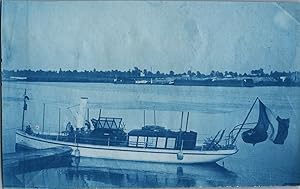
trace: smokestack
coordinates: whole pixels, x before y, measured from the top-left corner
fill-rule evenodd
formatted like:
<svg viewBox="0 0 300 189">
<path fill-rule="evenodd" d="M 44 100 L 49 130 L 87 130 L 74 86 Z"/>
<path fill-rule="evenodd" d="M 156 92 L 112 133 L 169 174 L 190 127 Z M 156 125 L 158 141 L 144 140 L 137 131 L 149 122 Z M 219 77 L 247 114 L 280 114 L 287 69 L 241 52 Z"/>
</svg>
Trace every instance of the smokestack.
<svg viewBox="0 0 300 189">
<path fill-rule="evenodd" d="M 87 104 L 88 98 L 86 97 L 81 97 L 80 102 L 79 111 L 77 115 L 77 122 L 76 127 L 78 128 L 82 128 L 84 125 L 86 117 L 87 109 Z"/>
</svg>

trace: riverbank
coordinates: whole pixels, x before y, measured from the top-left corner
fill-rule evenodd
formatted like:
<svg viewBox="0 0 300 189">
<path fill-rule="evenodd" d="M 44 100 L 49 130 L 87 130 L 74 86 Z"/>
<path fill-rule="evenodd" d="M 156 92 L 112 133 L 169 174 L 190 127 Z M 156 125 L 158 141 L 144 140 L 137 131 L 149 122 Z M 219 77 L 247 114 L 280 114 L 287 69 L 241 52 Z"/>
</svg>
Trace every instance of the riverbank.
<svg viewBox="0 0 300 189">
<path fill-rule="evenodd" d="M 109 71 L 99 71 L 94 69 L 93 71 L 79 71 L 75 70 L 71 71 L 64 71 L 60 69 L 59 71 L 47 71 L 39 70 L 35 71 L 31 70 L 4 70 L 2 73 L 3 80 L 8 81 L 46 82 L 73 82 L 104 83 L 127 84 L 139 84 L 162 85 L 198 86 L 212 86 L 235 87 L 244 87 L 267 86 L 300 86 L 300 72 L 295 71 L 293 72 L 278 72 L 278 71 L 266 73 L 262 69 L 256 70 L 252 70 L 251 73 L 245 73 L 243 74 L 235 72 L 229 72 L 225 71 L 224 73 L 217 71 L 213 71 L 209 74 L 203 74 L 198 71 L 196 72 L 189 71 L 186 73 L 179 73 L 175 74 L 172 70 L 168 73 L 154 72 L 146 70 L 142 71 L 136 67 L 132 70 L 124 71 L 113 70 Z"/>
<path fill-rule="evenodd" d="M 204 78 L 198 79 L 200 78 L 170 78 L 172 77 L 164 78 L 107 78 L 103 77 L 99 78 L 79 77 L 74 78 L 56 77 L 11 77 L 9 78 L 3 78 L 2 82 L 3 81 L 16 82 L 22 81 L 29 82 L 67 82 L 90 83 L 102 83 L 125 84 L 148 85 L 164 85 L 187 86 L 210 86 L 219 87 L 217 86 L 224 87 L 250 87 L 273 86 L 296 87 L 300 87 L 300 82 L 294 82 L 289 80 L 281 79 L 277 80 L 273 78 L 265 77 L 266 78 L 260 77 L 255 77 L 225 78 L 216 78 L 212 77 Z"/>
</svg>

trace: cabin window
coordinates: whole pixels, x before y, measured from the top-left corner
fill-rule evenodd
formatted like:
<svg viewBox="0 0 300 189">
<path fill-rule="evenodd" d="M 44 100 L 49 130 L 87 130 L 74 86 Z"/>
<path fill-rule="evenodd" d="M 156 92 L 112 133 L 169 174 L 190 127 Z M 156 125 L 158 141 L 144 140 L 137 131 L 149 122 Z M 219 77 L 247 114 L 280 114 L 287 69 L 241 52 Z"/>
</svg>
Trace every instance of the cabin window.
<svg viewBox="0 0 300 189">
<path fill-rule="evenodd" d="M 165 148 L 166 138 L 162 137 L 158 137 L 157 144 L 157 148 Z"/>
<path fill-rule="evenodd" d="M 137 138 L 139 137 L 135 136 L 129 136 L 129 144 L 128 145 L 132 147 L 134 146 L 134 148 L 137 144 Z"/>
<path fill-rule="evenodd" d="M 138 141 L 138 147 L 145 147 L 147 137 L 141 136 L 139 136 Z"/>
<path fill-rule="evenodd" d="M 168 138 L 167 140 L 167 144 L 166 148 L 173 149 L 175 148 L 175 144 L 176 138 Z"/>
<path fill-rule="evenodd" d="M 147 147 L 151 148 L 155 148 L 156 146 L 156 137 L 148 137 Z"/>
</svg>

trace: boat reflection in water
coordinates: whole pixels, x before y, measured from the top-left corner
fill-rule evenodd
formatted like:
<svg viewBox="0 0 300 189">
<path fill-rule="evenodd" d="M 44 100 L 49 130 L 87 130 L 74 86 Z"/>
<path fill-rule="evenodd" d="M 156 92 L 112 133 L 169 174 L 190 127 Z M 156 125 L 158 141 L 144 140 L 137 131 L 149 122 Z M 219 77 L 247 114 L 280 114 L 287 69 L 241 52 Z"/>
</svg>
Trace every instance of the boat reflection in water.
<svg viewBox="0 0 300 189">
<path fill-rule="evenodd" d="M 233 173 L 215 163 L 211 164 L 184 165 L 153 163 L 111 160 L 102 160 L 90 158 L 82 158 L 78 159 L 74 158 L 73 167 L 66 170 L 66 176 L 69 181 L 83 180 L 87 187 L 96 187 L 100 183 L 107 186 L 122 187 L 183 187 L 206 186 L 234 186 L 236 177 L 238 177 Z"/>
<path fill-rule="evenodd" d="M 155 163 L 132 162 L 128 161 L 104 160 L 98 159 L 86 158 L 74 159 L 72 166 L 56 168 L 46 169 L 39 171 L 32 172 L 16 176 L 25 187 L 76 188 L 116 187 L 171 187 L 222 186 L 234 186 L 237 176 L 232 172 L 216 164 L 186 165 L 167 164 Z"/>
<path fill-rule="evenodd" d="M 175 167 L 174 173 L 166 173 L 163 169 L 155 171 L 145 170 L 141 167 L 140 169 L 132 169 L 117 167 L 96 167 L 78 166 L 67 169 L 65 173 L 66 177 L 69 182 L 73 182 L 78 180 L 82 180 L 85 184 L 76 186 L 73 187 L 97 187 L 101 186 L 116 187 L 164 187 L 166 186 L 171 187 L 191 187 L 196 185 L 196 180 L 192 177 L 184 174 L 182 167 Z M 130 166 L 131 162 L 130 161 L 129 165 L 125 165 L 125 167 Z M 128 164 L 128 162 L 124 162 L 122 163 Z"/>
</svg>

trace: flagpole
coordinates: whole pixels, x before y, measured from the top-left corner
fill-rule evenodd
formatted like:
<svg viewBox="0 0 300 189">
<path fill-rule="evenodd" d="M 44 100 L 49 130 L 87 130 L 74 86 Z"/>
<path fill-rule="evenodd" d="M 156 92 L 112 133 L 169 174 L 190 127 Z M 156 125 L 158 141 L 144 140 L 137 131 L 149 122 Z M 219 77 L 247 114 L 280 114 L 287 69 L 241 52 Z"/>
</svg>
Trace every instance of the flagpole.
<svg viewBox="0 0 300 189">
<path fill-rule="evenodd" d="M 25 113 L 26 99 L 26 90 L 25 88 L 24 97 L 24 101 L 23 108 L 22 121 L 22 131 L 24 131 L 24 121 Z"/>
<path fill-rule="evenodd" d="M 248 118 L 254 106 L 259 98 L 257 97 L 252 105 L 252 106 L 249 111 L 241 126 L 238 131 L 234 139 L 231 144 L 233 145 L 236 141 L 238 136 L 240 133 Z"/>
</svg>

